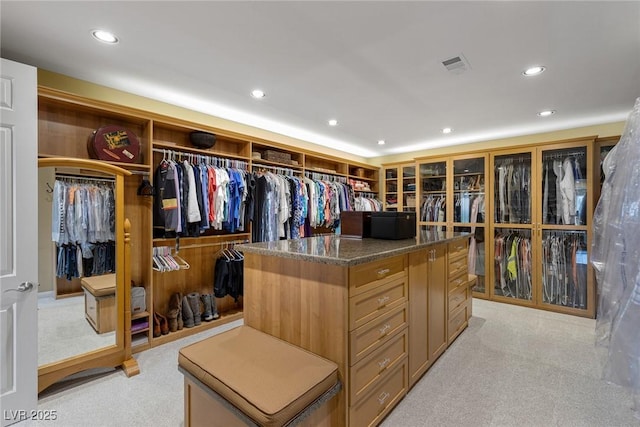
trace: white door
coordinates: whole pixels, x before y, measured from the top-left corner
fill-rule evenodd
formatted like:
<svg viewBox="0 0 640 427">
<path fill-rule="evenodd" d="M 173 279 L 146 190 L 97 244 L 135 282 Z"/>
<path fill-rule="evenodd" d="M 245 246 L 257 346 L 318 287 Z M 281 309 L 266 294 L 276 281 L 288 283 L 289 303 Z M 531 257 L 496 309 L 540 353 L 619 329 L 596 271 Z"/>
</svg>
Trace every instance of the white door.
<svg viewBox="0 0 640 427">
<path fill-rule="evenodd" d="M 1 59 L 0 76 L 0 415 L 2 427 L 33 416 L 37 406 L 37 264 L 37 84 L 37 75 L 35 67 Z"/>
</svg>

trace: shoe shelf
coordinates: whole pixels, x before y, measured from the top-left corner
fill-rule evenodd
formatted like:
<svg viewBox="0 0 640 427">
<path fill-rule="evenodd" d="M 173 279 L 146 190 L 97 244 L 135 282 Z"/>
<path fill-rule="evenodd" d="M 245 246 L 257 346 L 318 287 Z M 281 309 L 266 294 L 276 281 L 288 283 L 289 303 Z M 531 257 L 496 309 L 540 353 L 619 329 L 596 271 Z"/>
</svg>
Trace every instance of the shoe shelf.
<svg viewBox="0 0 640 427">
<path fill-rule="evenodd" d="M 152 347 L 164 344 L 169 342 L 205 331 L 214 327 L 220 326 L 243 318 L 243 312 L 241 308 L 236 309 L 229 309 L 223 313 L 221 313 L 219 318 L 208 322 L 202 321 L 200 325 L 194 326 L 190 328 L 183 327 L 183 329 L 153 338 L 153 342 Z"/>
</svg>

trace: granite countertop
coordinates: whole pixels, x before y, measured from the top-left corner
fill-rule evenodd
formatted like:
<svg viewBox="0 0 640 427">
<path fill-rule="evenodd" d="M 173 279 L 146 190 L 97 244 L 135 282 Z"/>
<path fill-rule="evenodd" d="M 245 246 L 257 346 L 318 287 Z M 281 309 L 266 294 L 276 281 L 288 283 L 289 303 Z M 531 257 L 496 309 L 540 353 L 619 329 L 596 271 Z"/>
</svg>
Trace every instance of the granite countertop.
<svg viewBox="0 0 640 427">
<path fill-rule="evenodd" d="M 245 244 L 235 247 L 246 253 L 250 253 L 288 258 L 334 265 L 351 266 L 360 264 L 391 256 L 412 252 L 434 244 L 443 243 L 470 237 L 470 233 L 435 231 L 425 231 L 415 238 L 400 240 L 365 239 L 347 238 L 332 234 L 299 239 L 283 240 L 268 242 Z"/>
</svg>

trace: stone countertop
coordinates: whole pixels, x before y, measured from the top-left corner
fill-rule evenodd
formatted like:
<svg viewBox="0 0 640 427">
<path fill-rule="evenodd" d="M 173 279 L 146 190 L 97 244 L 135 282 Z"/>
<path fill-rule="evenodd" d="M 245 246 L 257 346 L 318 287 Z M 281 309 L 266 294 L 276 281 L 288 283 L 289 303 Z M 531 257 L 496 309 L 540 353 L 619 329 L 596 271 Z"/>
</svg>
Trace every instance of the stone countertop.
<svg viewBox="0 0 640 427">
<path fill-rule="evenodd" d="M 280 257 L 320 263 L 344 266 L 352 266 L 383 258 L 411 252 L 436 244 L 449 242 L 470 237 L 470 233 L 435 231 L 426 231 L 414 238 L 399 240 L 387 240 L 367 238 L 362 239 L 341 237 L 340 235 L 323 235 L 306 238 L 285 240 L 238 245 L 236 249 L 248 253 Z"/>
</svg>

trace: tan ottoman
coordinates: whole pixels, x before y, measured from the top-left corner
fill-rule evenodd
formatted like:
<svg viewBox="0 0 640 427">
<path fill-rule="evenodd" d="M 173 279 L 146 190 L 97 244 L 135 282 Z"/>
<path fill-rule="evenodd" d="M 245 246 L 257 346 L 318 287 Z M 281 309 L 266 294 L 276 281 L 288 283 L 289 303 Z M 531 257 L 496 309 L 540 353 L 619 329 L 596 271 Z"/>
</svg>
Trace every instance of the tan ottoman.
<svg viewBox="0 0 640 427">
<path fill-rule="evenodd" d="M 116 304 L 115 300 L 116 284 L 116 274 L 107 274 L 104 275 L 81 278 L 81 284 L 84 291 L 85 299 L 85 317 L 98 334 L 115 331 L 116 323 Z"/>
<path fill-rule="evenodd" d="M 296 424 L 307 425 L 330 425 L 333 405 L 328 402 L 340 388 L 336 364 L 312 353 L 269 335 L 247 326 L 241 326 L 180 349 L 178 358 L 179 370 L 185 375 L 185 426 L 242 426 L 246 425 L 279 426 Z"/>
</svg>

